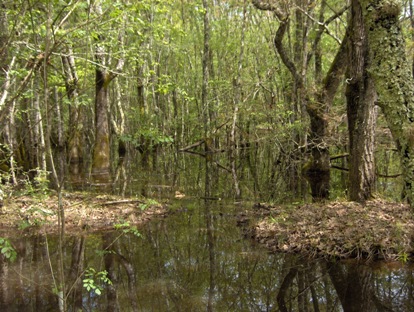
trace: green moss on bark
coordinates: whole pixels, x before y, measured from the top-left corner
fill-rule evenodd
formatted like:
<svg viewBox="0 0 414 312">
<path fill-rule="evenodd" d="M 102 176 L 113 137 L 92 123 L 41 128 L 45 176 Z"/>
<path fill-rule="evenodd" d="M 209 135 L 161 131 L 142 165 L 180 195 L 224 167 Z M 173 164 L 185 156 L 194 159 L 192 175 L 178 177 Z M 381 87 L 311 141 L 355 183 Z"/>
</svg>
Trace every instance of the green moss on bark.
<svg viewBox="0 0 414 312">
<path fill-rule="evenodd" d="M 400 24 L 399 25 L 400 6 L 399 2 L 392 0 L 363 0 L 362 3 L 365 10 L 364 14 L 365 24 L 368 30 L 369 49 L 370 53 L 369 73 L 374 81 L 376 90 L 378 94 L 378 104 L 382 109 L 400 153 L 406 187 L 405 197 L 413 204 L 414 194 L 413 186 L 414 174 L 414 153 L 412 133 L 414 118 L 414 84 L 411 73 L 410 65 L 407 60 L 405 42 Z"/>
</svg>

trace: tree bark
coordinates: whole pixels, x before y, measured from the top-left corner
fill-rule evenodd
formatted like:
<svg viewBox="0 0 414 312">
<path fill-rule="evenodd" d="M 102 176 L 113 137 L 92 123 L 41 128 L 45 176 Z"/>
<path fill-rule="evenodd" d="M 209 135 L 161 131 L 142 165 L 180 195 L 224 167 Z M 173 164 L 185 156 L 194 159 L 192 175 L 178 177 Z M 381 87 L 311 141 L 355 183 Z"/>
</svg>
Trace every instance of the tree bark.
<svg viewBox="0 0 414 312">
<path fill-rule="evenodd" d="M 121 56 L 118 60 L 115 70 L 111 71 L 107 68 L 107 64 L 110 63 L 106 57 L 107 51 L 102 43 L 105 39 L 102 34 L 98 36 L 98 41 L 95 48 L 95 59 L 97 64 L 95 71 L 95 142 L 93 151 L 92 170 L 92 174 L 95 178 L 102 177 L 102 179 L 106 181 L 109 175 L 110 163 L 110 141 L 109 118 L 108 85 L 117 75 L 123 68 L 124 62 L 124 57 L 121 52 Z M 94 8 L 97 15 L 102 16 L 103 12 L 99 4 L 96 4 Z M 124 36 L 121 29 L 121 33 L 119 36 L 119 44 L 123 46 Z"/>
<path fill-rule="evenodd" d="M 78 163 L 82 162 L 83 158 L 83 154 L 81 140 L 81 129 L 80 116 L 81 116 L 79 103 L 78 98 L 78 78 L 76 70 L 75 65 L 72 49 L 68 47 L 67 51 L 67 55 L 61 57 L 63 65 L 63 69 L 65 76 L 65 85 L 68 99 L 70 100 L 69 113 L 69 123 L 71 127 L 68 130 L 68 158 L 70 163 Z"/>
<path fill-rule="evenodd" d="M 96 79 L 95 83 L 96 87 L 95 94 L 95 141 L 92 166 L 92 173 L 95 174 L 104 173 L 109 171 L 110 163 L 109 129 L 108 108 L 108 85 L 110 81 L 108 73 L 101 68 L 96 68 Z"/>
<path fill-rule="evenodd" d="M 349 43 L 347 82 L 346 94 L 350 152 L 349 163 L 348 192 L 350 200 L 359 202 L 363 202 L 371 197 L 375 186 L 374 142 L 375 122 L 376 122 L 375 105 L 376 95 L 373 83 L 371 78 L 367 72 L 367 65 L 369 61 L 368 54 L 368 40 L 364 24 L 361 6 L 359 0 L 352 0 L 351 5 L 351 10 L 350 29 L 349 34 L 350 38 Z"/>
<path fill-rule="evenodd" d="M 405 185 L 403 196 L 413 206 L 414 192 L 413 182 L 414 176 L 414 82 L 410 65 L 407 58 L 405 41 L 400 24 L 401 2 L 389 0 L 361 0 L 365 25 L 368 35 L 370 61 L 368 71 L 374 82 L 378 97 L 378 105 L 382 109 L 400 154 Z"/>
</svg>

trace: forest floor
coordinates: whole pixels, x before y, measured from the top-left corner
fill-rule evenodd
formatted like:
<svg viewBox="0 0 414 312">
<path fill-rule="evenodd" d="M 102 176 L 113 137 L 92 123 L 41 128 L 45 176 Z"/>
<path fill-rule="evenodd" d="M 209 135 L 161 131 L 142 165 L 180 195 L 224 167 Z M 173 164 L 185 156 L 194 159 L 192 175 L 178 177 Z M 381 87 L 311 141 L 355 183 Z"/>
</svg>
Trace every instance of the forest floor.
<svg viewBox="0 0 414 312">
<path fill-rule="evenodd" d="M 388 202 L 380 200 L 374 200 L 363 205 L 353 202 L 332 202 L 318 205 L 314 204 L 307 204 L 299 206 L 273 206 L 265 204 L 256 204 L 253 208 L 255 216 L 260 220 L 249 228 L 248 235 L 264 245 L 272 251 L 306 254 L 313 257 L 346 259 L 353 258 L 369 260 L 387 260 L 410 261 L 414 259 L 414 222 L 413 213 L 408 205 Z"/>
<path fill-rule="evenodd" d="M 101 195 L 79 192 L 72 193 L 64 193 L 62 197 L 62 206 L 64 210 L 65 228 L 65 232 L 72 235 L 85 231 L 90 232 L 115 229 L 116 226 L 125 227 L 138 225 L 148 221 L 156 217 L 162 217 L 166 215 L 167 211 L 165 205 L 160 204 L 155 201 L 109 195 Z M 10 235 L 13 229 L 21 230 L 25 233 L 58 233 L 58 197 L 54 195 L 26 196 L 13 197 L 5 199 L 3 207 L 0 208 L 0 237 L 5 233 Z"/>
</svg>

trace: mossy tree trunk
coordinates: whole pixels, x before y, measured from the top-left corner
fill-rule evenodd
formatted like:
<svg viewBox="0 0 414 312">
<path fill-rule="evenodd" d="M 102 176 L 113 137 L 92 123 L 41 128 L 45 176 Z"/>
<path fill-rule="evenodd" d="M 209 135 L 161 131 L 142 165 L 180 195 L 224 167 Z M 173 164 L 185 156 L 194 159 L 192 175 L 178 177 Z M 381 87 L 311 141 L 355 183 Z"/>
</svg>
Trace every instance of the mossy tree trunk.
<svg viewBox="0 0 414 312">
<path fill-rule="evenodd" d="M 108 104 L 108 85 L 110 81 L 110 76 L 106 71 L 100 68 L 96 68 L 96 80 L 95 109 L 95 143 L 93 152 L 92 173 L 95 174 L 108 171 L 110 166 L 110 154 L 109 131 Z"/>
<path fill-rule="evenodd" d="M 378 103 L 384 114 L 397 146 L 400 156 L 405 185 L 403 196 L 412 206 L 414 195 L 413 182 L 414 174 L 414 83 L 410 65 L 407 58 L 405 41 L 400 23 L 402 1 L 384 0 L 361 0 L 365 25 L 368 35 L 370 61 L 368 71 L 374 82 L 378 97 Z"/>
<path fill-rule="evenodd" d="M 99 179 L 99 175 L 104 174 L 103 179 L 105 179 L 109 173 L 110 165 L 110 148 L 109 109 L 109 98 L 108 87 L 111 81 L 116 78 L 118 73 L 122 71 L 124 63 L 124 56 L 121 52 L 121 56 L 118 60 L 115 70 L 111 70 L 107 67 L 111 62 L 106 47 L 104 43 L 105 39 L 104 34 L 97 35 L 97 40 L 95 48 L 95 60 L 97 64 L 95 71 L 95 142 L 93 151 L 92 168 L 92 173 L 95 179 Z M 96 4 L 94 7 L 95 12 L 98 16 L 102 16 L 103 13 L 100 5 Z M 118 38 L 120 47 L 124 45 L 124 34 L 122 29 Z"/>
<path fill-rule="evenodd" d="M 349 162 L 349 175 L 348 188 L 349 199 L 353 201 L 363 202 L 372 197 L 375 184 L 374 145 L 375 120 L 376 122 L 375 105 L 376 95 L 373 82 L 367 72 L 368 60 L 368 40 L 363 18 L 361 5 L 359 0 L 353 0 L 351 4 L 351 16 L 349 30 L 349 38 L 347 82 L 346 93 L 350 151 Z"/>
</svg>

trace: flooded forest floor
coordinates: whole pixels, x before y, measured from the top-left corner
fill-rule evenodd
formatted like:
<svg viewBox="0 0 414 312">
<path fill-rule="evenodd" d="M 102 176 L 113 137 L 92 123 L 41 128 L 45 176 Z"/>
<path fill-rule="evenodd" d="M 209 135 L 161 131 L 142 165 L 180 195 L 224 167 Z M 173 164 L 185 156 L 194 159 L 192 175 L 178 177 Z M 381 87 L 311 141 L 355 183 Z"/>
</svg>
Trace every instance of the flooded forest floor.
<svg viewBox="0 0 414 312">
<path fill-rule="evenodd" d="M 347 259 L 352 258 L 374 260 L 387 260 L 410 261 L 414 260 L 414 225 L 413 214 L 409 205 L 376 200 L 363 205 L 353 202 L 330 202 L 322 204 L 288 205 L 279 206 L 258 203 L 236 216 L 235 221 L 244 228 L 246 236 L 254 239 L 274 252 L 298 253 L 317 258 L 332 258 Z M 139 225 L 156 217 L 165 217 L 168 213 L 167 204 L 161 204 L 153 200 L 121 197 L 112 195 L 100 195 L 83 192 L 65 192 L 62 196 L 61 202 L 64 212 L 65 232 L 69 235 L 85 232 L 112 230 L 117 226 L 130 226 Z M 39 233 L 58 233 L 59 225 L 58 215 L 59 199 L 54 194 L 42 196 L 24 196 L 7 198 L 0 210 L 0 236 L 16 230 L 26 234 Z"/>
<path fill-rule="evenodd" d="M 370 260 L 386 260 L 411 261 L 414 257 L 414 226 L 413 213 L 408 205 L 388 202 L 380 200 L 374 200 L 363 205 L 353 202 L 332 202 L 318 205 L 314 204 L 307 204 L 299 206 L 272 206 L 265 204 L 255 204 L 254 213 L 261 220 L 249 229 L 248 235 L 265 245 L 272 251 L 307 254 L 312 257 L 335 258 L 345 259 L 354 258 Z"/>
</svg>

